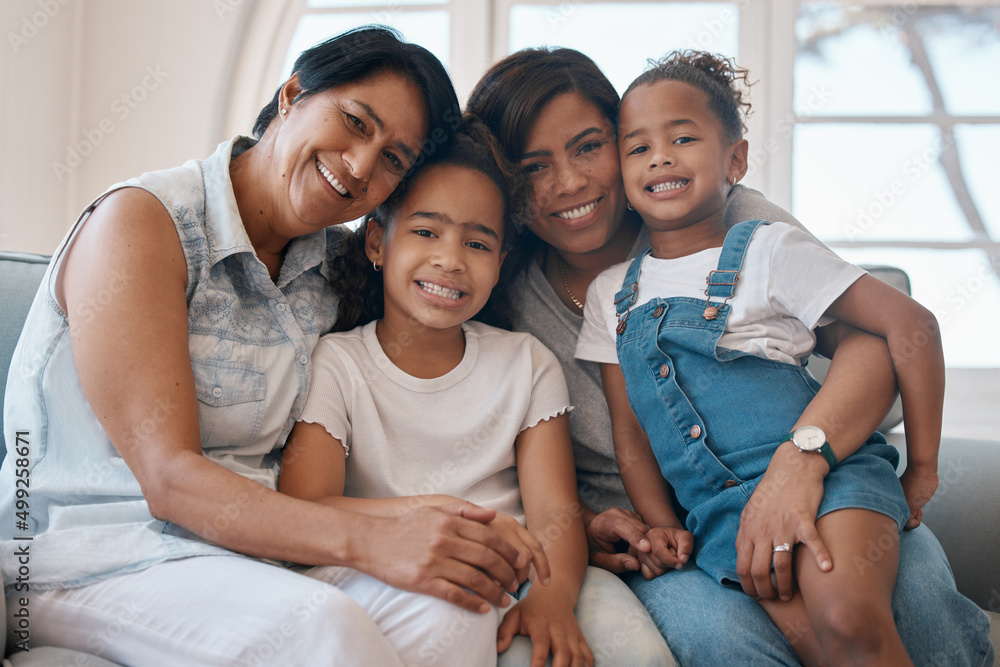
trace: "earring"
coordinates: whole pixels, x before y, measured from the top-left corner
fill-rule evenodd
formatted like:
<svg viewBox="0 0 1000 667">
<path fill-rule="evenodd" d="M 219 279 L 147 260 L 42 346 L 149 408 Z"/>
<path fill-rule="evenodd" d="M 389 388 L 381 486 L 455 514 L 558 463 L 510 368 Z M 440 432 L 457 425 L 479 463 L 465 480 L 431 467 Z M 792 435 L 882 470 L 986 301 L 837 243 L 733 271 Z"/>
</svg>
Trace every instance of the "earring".
<svg viewBox="0 0 1000 667">
<path fill-rule="evenodd" d="M 380 272 L 382 268 L 381 263 L 380 265 L 377 261 L 373 261 L 372 263 L 375 272 Z"/>
<path fill-rule="evenodd" d="M 279 111 L 280 114 L 284 116 L 285 115 L 287 114 L 287 109 L 285 108 L 281 108 Z"/>
<path fill-rule="evenodd" d="M 735 187 L 736 183 L 737 185 L 738 179 L 735 177 L 733 177 L 732 182 L 732 187 Z"/>
<path fill-rule="evenodd" d="M 634 211 L 635 209 L 631 203 L 627 201 L 626 204 L 628 210 Z"/>
</svg>

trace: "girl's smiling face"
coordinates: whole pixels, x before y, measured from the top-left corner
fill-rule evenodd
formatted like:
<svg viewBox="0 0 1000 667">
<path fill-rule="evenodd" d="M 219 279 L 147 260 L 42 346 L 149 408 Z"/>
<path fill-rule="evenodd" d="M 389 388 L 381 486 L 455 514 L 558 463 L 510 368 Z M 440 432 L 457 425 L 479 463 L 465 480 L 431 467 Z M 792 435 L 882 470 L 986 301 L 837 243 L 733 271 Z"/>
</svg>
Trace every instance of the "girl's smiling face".
<svg viewBox="0 0 1000 667">
<path fill-rule="evenodd" d="M 566 93 L 556 97 L 545 106 L 532 127 L 518 164 L 531 176 L 533 188 L 532 216 L 529 227 L 540 239 L 559 250 L 568 253 L 587 253 L 602 249 L 611 241 L 623 220 L 626 201 L 623 193 L 614 129 L 596 106 L 577 93 Z"/>
<path fill-rule="evenodd" d="M 279 124 L 274 159 L 286 189 L 290 207 L 302 228 L 296 232 L 301 234 L 363 216 L 387 198 L 415 159 L 427 130 L 425 106 L 419 91 L 412 82 L 395 73 L 387 71 L 292 101 L 300 91 L 297 78 L 293 76 L 282 90 L 278 105 L 287 111 L 271 122 Z"/>
<path fill-rule="evenodd" d="M 370 260 L 383 266 L 385 320 L 416 323 L 435 329 L 445 329 L 458 326 L 473 317 L 486 303 L 497 281 L 504 254 L 502 250 L 504 202 L 497 186 L 481 172 L 464 167 L 444 164 L 426 168 L 415 177 L 389 221 L 380 226 L 374 219 L 368 222 L 366 252 Z"/>
<path fill-rule="evenodd" d="M 721 123 L 709 109 L 707 93 L 690 84 L 674 80 L 661 80 L 635 88 L 623 101 L 620 114 L 620 150 L 622 175 L 628 199 L 651 231 L 663 231 L 682 228 L 706 219 L 721 218 L 731 184 L 745 174 L 747 167 L 747 141 L 742 139 L 734 142 L 727 137 Z"/>
</svg>

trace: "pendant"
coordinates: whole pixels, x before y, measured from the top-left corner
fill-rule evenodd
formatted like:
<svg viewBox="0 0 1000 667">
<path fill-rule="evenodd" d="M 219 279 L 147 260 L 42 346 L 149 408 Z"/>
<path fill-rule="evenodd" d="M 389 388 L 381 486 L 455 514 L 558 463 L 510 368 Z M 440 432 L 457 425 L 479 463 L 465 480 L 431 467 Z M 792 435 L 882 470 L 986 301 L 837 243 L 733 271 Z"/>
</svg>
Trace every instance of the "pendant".
<svg viewBox="0 0 1000 667">
<path fill-rule="evenodd" d="M 704 319 L 710 321 L 716 319 L 719 311 L 718 307 L 713 306 L 709 306 L 704 309 L 703 315 Z"/>
</svg>

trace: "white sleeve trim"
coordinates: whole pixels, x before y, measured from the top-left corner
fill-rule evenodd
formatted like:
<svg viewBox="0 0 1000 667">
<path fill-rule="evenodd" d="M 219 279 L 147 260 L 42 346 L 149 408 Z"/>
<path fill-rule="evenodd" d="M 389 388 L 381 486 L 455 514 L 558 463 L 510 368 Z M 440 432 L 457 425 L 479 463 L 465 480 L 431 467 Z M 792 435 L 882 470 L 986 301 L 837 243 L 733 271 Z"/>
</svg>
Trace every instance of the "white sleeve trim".
<svg viewBox="0 0 1000 667">
<path fill-rule="evenodd" d="M 329 426 L 322 422 L 311 419 L 301 419 L 296 423 L 310 423 L 319 425 L 323 427 L 329 435 L 339 442 L 344 449 L 345 457 L 349 455 L 350 448 L 346 442 L 346 437 L 343 435 L 339 435 L 333 432 Z"/>
<path fill-rule="evenodd" d="M 550 414 L 541 416 L 533 422 L 527 425 L 523 426 L 519 432 L 519 434 L 530 428 L 532 428 L 540 423 L 570 413 L 575 407 L 570 405 L 551 412 Z"/>
</svg>

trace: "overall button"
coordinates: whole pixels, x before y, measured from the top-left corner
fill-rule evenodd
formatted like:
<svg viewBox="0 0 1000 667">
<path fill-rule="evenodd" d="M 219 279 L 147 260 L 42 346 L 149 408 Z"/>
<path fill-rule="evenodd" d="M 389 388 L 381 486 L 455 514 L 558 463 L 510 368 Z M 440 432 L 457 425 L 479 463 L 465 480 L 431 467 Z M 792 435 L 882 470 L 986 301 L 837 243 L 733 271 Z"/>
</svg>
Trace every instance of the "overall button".
<svg viewBox="0 0 1000 667">
<path fill-rule="evenodd" d="M 692 438 L 696 439 L 700 437 L 702 430 L 700 426 L 696 424 L 691 429 L 690 434 Z"/>
<path fill-rule="evenodd" d="M 663 313 L 663 309 L 664 310 L 662 306 L 658 306 L 654 309 L 653 314 L 654 319 L 655 318 L 659 318 Z"/>
<path fill-rule="evenodd" d="M 670 373 L 670 369 L 667 364 L 663 364 L 659 369 L 659 374 L 662 378 L 666 378 Z"/>
<path fill-rule="evenodd" d="M 739 484 L 737 481 L 730 479 L 731 480 L 727 480 L 724 484 L 725 488 L 733 488 L 739 486 Z"/>
</svg>

